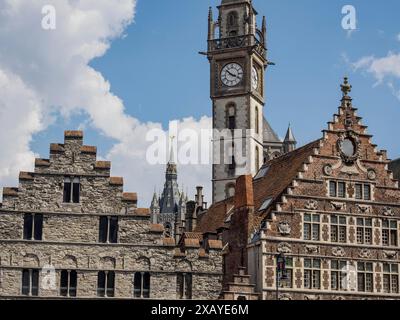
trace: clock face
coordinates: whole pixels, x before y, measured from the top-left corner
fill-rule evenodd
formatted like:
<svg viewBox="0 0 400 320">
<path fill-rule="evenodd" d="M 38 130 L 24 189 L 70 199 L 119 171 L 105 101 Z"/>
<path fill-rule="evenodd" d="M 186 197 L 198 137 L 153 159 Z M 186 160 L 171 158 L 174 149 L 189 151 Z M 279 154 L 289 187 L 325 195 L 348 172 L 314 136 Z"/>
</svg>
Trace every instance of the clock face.
<svg viewBox="0 0 400 320">
<path fill-rule="evenodd" d="M 223 84 L 229 87 L 232 87 L 237 85 L 242 81 L 243 77 L 243 69 L 239 64 L 235 63 L 230 63 L 226 65 L 222 68 L 221 75 L 221 80 Z"/>
<path fill-rule="evenodd" d="M 251 82 L 252 88 L 253 90 L 257 90 L 258 86 L 258 73 L 255 67 L 253 67 L 252 70 Z"/>
</svg>

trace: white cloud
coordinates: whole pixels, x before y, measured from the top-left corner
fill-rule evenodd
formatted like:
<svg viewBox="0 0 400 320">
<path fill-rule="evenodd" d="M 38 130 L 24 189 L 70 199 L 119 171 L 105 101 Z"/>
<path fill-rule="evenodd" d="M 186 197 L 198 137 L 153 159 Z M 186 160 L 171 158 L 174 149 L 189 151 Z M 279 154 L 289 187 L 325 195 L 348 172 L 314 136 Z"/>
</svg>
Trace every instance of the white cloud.
<svg viewBox="0 0 400 320">
<path fill-rule="evenodd" d="M 375 85 L 378 85 L 384 83 L 390 87 L 393 93 L 400 99 L 399 90 L 395 88 L 400 86 L 400 53 L 397 54 L 392 52 L 388 52 L 387 56 L 378 58 L 371 56 L 362 57 L 357 61 L 351 64 L 355 71 L 360 70 L 365 71 L 368 73 L 372 74 L 376 81 Z"/>
<path fill-rule="evenodd" d="M 399 33 L 396 38 L 399 42 L 400 40 L 400 33 Z"/>
<path fill-rule="evenodd" d="M 32 169 L 34 154 L 28 145 L 34 134 L 47 128 L 52 119 L 49 115 L 57 113 L 64 117 L 77 113 L 86 114 L 88 118 L 83 125 L 93 127 L 100 133 L 117 141 L 108 155 L 114 163 L 113 174 L 120 174 L 126 177 L 127 184 L 126 188 L 139 193 L 139 200 L 144 192 L 147 201 L 147 193 L 153 191 L 153 181 L 163 179 L 162 168 L 156 170 L 148 165 L 143 156 L 147 146 L 143 138 L 148 129 L 161 126 L 160 124 L 143 123 L 126 112 L 122 101 L 110 91 L 110 85 L 101 74 L 88 65 L 91 60 L 104 54 L 110 46 L 112 40 L 123 35 L 125 27 L 133 21 L 136 0 L 29 0 L 2 0 L 0 4 L 0 89 L 0 123 L 1 127 L 0 142 L 1 147 L 0 160 L 0 185 L 16 185 L 18 171 Z M 57 20 L 56 30 L 45 30 L 41 28 L 42 6 L 52 4 L 56 8 Z M 209 168 L 190 169 L 188 181 L 197 184 L 195 174 L 205 177 L 210 173 Z M 198 122 L 192 119 L 185 124 L 196 128 L 204 125 L 204 119 Z M 200 179 L 200 182 L 209 183 L 207 179 Z M 181 175 L 186 180 L 184 168 Z"/>
</svg>

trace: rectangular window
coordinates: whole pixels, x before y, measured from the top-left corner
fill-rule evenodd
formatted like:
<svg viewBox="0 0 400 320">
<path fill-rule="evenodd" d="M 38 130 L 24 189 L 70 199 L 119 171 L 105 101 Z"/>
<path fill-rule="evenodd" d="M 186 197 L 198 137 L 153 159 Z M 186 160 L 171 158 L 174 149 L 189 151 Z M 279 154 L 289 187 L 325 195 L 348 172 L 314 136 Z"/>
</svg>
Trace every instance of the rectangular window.
<svg viewBox="0 0 400 320">
<path fill-rule="evenodd" d="M 319 241 L 320 239 L 320 215 L 318 214 L 304 214 L 303 225 L 304 240 L 308 240 Z"/>
<path fill-rule="evenodd" d="M 345 216 L 340 216 L 332 215 L 331 218 L 331 241 L 334 242 L 346 243 L 347 237 L 347 220 Z"/>
<path fill-rule="evenodd" d="M 117 243 L 118 241 L 118 217 L 101 216 L 99 220 L 99 242 L 102 243 Z"/>
<path fill-rule="evenodd" d="M 338 260 L 332 260 L 331 263 L 331 290 L 335 290 L 340 291 L 347 290 L 346 286 L 347 268 L 347 263 L 346 261 Z"/>
<path fill-rule="evenodd" d="M 228 127 L 230 130 L 234 130 L 236 127 L 236 122 L 234 114 L 232 117 L 232 115 L 228 117 Z"/>
<path fill-rule="evenodd" d="M 346 184 L 343 182 L 338 182 L 338 197 L 343 198 L 347 197 L 346 196 Z"/>
<path fill-rule="evenodd" d="M 22 295 L 31 296 L 38 296 L 39 280 L 39 271 L 36 269 L 23 269 L 22 272 Z"/>
<path fill-rule="evenodd" d="M 25 240 L 42 240 L 43 217 L 43 215 L 41 214 L 25 214 L 24 217 L 24 225 L 23 236 Z"/>
<path fill-rule="evenodd" d="M 357 243 L 360 244 L 366 244 L 371 245 L 372 243 L 372 219 L 370 218 L 357 218 Z"/>
<path fill-rule="evenodd" d="M 98 271 L 98 276 L 97 295 L 100 297 L 114 297 L 115 278 L 115 274 L 114 271 L 100 271 L 99 273 Z"/>
<path fill-rule="evenodd" d="M 337 185 L 335 181 L 330 181 L 329 183 L 330 197 L 337 197 Z"/>
<path fill-rule="evenodd" d="M 373 265 L 372 263 L 358 262 L 357 265 L 357 275 L 358 291 L 363 292 L 373 292 Z"/>
<path fill-rule="evenodd" d="M 192 274 L 188 273 L 177 274 L 177 295 L 178 299 L 192 299 Z"/>
<path fill-rule="evenodd" d="M 60 294 L 61 296 L 70 297 L 76 297 L 77 287 L 77 272 L 74 270 L 62 270 L 61 272 L 60 285 Z"/>
<path fill-rule="evenodd" d="M 384 263 L 383 266 L 383 291 L 386 293 L 399 293 L 399 279 L 398 264 L 394 264 Z"/>
<path fill-rule="evenodd" d="M 320 289 L 321 285 L 321 276 L 320 278 L 321 272 L 321 263 L 320 259 L 304 259 L 304 288 L 307 289 Z"/>
<path fill-rule="evenodd" d="M 388 220 L 386 219 L 382 221 L 382 244 L 385 246 L 397 246 L 398 241 L 397 238 L 398 229 L 397 226 L 397 221 L 395 220 Z"/>
<path fill-rule="evenodd" d="M 285 260 L 285 268 L 286 272 L 284 273 L 280 270 L 278 275 L 279 279 L 279 284 L 281 288 L 292 288 L 293 286 L 293 258 L 286 257 Z"/>
<path fill-rule="evenodd" d="M 148 272 L 136 272 L 134 276 L 134 297 L 137 298 L 149 298 L 150 296 L 150 273 Z"/>
<path fill-rule="evenodd" d="M 363 185 L 361 184 L 356 184 L 355 187 L 355 198 L 361 200 L 363 198 L 362 193 Z"/>
<path fill-rule="evenodd" d="M 364 193 L 363 191 L 364 196 L 364 200 L 371 200 L 371 186 L 366 184 L 364 186 Z"/>
<path fill-rule="evenodd" d="M 63 202 L 66 203 L 79 203 L 80 201 L 80 178 L 76 177 L 65 177 L 64 179 L 63 198 Z"/>
</svg>

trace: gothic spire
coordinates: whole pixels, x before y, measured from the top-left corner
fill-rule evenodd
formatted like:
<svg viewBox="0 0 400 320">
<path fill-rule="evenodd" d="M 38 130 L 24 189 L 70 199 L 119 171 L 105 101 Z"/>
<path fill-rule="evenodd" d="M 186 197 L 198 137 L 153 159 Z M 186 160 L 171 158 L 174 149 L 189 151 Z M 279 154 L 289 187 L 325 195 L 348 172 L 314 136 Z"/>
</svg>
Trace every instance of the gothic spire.
<svg viewBox="0 0 400 320">
<path fill-rule="evenodd" d="M 296 149 L 297 142 L 292 131 L 292 129 L 290 123 L 289 124 L 285 138 L 283 143 L 284 147 L 284 152 L 287 153 L 292 151 Z"/>
<path fill-rule="evenodd" d="M 151 208 L 159 208 L 159 199 L 156 192 L 154 192 L 151 204 Z"/>
<path fill-rule="evenodd" d="M 292 130 L 290 122 L 289 124 L 286 135 L 284 141 L 287 142 L 296 142 L 296 140 L 294 136 Z"/>
</svg>

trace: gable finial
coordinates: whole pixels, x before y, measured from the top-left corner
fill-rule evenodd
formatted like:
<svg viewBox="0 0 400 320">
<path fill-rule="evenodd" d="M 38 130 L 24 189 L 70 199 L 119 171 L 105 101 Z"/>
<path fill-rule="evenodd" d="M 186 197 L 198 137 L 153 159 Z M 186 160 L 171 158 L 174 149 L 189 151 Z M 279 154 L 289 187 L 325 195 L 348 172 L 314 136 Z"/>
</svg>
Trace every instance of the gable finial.
<svg viewBox="0 0 400 320">
<path fill-rule="evenodd" d="M 347 97 L 349 93 L 350 93 L 352 89 L 352 85 L 350 85 L 348 81 L 348 77 L 346 76 L 345 75 L 343 84 L 339 85 L 341 86 L 341 90 L 343 94 L 343 97 Z"/>
</svg>

